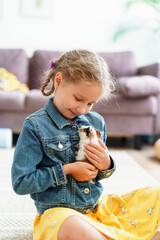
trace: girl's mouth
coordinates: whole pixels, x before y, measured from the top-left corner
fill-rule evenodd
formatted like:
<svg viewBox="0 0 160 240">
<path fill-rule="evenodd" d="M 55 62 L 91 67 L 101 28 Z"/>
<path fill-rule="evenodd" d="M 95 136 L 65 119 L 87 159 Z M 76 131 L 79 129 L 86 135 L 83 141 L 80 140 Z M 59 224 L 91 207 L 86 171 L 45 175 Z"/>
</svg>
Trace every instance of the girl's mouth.
<svg viewBox="0 0 160 240">
<path fill-rule="evenodd" d="M 70 108 L 70 113 L 71 111 L 72 115 L 76 116 L 78 114 L 74 113 Z"/>
</svg>

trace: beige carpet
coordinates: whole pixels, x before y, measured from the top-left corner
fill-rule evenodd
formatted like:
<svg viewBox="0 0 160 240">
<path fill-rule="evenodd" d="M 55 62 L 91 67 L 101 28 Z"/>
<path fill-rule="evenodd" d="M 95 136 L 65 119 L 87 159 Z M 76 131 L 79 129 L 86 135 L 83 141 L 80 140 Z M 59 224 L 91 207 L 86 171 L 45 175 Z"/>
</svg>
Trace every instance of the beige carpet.
<svg viewBox="0 0 160 240">
<path fill-rule="evenodd" d="M 31 240 L 32 238 L 33 223 L 36 212 L 33 202 L 29 196 L 19 196 L 14 193 L 12 189 L 10 173 L 14 150 L 0 149 L 0 159 L 1 163 L 0 174 L 0 240 Z M 134 189 L 146 186 L 155 186 L 160 184 L 129 156 L 126 152 L 122 151 L 115 151 L 117 150 L 109 152 L 116 161 L 117 168 L 116 172 L 108 179 L 103 180 L 102 183 L 104 187 L 104 193 L 119 193 L 117 194 L 125 193 Z"/>
</svg>

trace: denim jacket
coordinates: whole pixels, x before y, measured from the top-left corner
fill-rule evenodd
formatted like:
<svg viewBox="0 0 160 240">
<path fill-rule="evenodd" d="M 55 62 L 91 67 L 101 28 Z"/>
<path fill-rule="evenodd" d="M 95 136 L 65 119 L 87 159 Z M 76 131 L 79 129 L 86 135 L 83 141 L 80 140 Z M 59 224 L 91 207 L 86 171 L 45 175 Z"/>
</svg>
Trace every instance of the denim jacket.
<svg viewBox="0 0 160 240">
<path fill-rule="evenodd" d="M 109 169 L 104 171 L 99 171 L 96 178 L 92 181 L 85 181 L 81 182 L 76 180 L 72 175 L 66 175 L 63 168 L 64 164 L 75 162 L 75 151 L 77 151 L 77 145 L 79 141 L 78 130 L 82 125 L 90 125 L 95 127 L 95 129 L 100 131 L 103 142 L 106 142 L 106 128 L 103 118 L 98 113 L 90 112 L 85 115 L 77 116 L 74 121 L 69 122 L 58 112 L 53 103 L 53 99 L 51 98 L 43 109 L 41 109 L 26 118 L 16 146 L 12 168 L 12 182 L 13 188 L 16 193 L 21 195 L 30 194 L 31 198 L 34 200 L 38 213 L 42 214 L 47 209 L 55 207 L 68 207 L 84 213 L 91 211 L 94 209 L 101 194 L 103 189 L 101 183 L 100 185 L 99 180 L 109 177 L 115 171 L 115 163 L 111 158 L 111 165 Z"/>
</svg>

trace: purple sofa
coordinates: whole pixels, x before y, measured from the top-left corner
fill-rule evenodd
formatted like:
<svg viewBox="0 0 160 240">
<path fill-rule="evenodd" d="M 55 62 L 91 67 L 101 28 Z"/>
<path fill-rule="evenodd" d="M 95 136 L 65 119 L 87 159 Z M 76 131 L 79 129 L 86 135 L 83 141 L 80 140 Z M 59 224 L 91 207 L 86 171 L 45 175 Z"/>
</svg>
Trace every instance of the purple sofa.
<svg viewBox="0 0 160 240">
<path fill-rule="evenodd" d="M 119 135 L 123 136 L 130 135 L 156 135 L 160 134 L 160 64 L 156 63 L 146 67 L 137 68 L 134 54 L 131 52 L 104 52 L 100 54 L 108 64 L 112 73 L 116 79 L 119 92 L 116 96 L 108 100 L 103 96 L 99 102 L 93 107 L 93 110 L 101 114 L 104 118 L 107 124 L 107 129 L 108 135 Z M 16 75 L 20 82 L 28 84 L 30 90 L 28 94 L 18 91 L 6 91 L 0 90 L 0 128 L 11 128 L 13 132 L 20 132 L 24 121 L 25 117 L 35 111 L 43 107 L 48 100 L 48 97 L 44 97 L 39 90 L 44 79 L 44 72 L 48 69 L 50 59 L 56 59 L 62 52 L 39 50 L 34 52 L 32 57 L 28 58 L 24 50 L 20 49 L 0 49 L 0 67 L 4 67 L 10 72 Z"/>
</svg>

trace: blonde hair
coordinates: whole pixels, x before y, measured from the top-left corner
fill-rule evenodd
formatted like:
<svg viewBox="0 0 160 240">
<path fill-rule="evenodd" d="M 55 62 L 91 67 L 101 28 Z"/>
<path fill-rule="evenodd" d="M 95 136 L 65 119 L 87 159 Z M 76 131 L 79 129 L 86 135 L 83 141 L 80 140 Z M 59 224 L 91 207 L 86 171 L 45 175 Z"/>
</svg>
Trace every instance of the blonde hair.
<svg viewBox="0 0 160 240">
<path fill-rule="evenodd" d="M 54 62 L 53 66 L 47 73 L 46 78 L 41 88 L 41 91 L 43 95 L 47 96 L 51 95 L 54 91 L 54 81 L 55 75 L 59 72 L 61 72 L 64 77 L 65 80 L 69 82 L 75 83 L 81 80 L 85 80 L 95 82 L 93 83 L 101 84 L 103 87 L 106 94 L 109 95 L 114 92 L 116 88 L 114 79 L 110 73 L 109 70 L 108 66 L 104 59 L 97 54 L 87 50 L 73 50 L 65 53 L 58 59 Z M 50 91 L 46 92 L 45 91 L 46 87 L 52 80 Z"/>
</svg>

